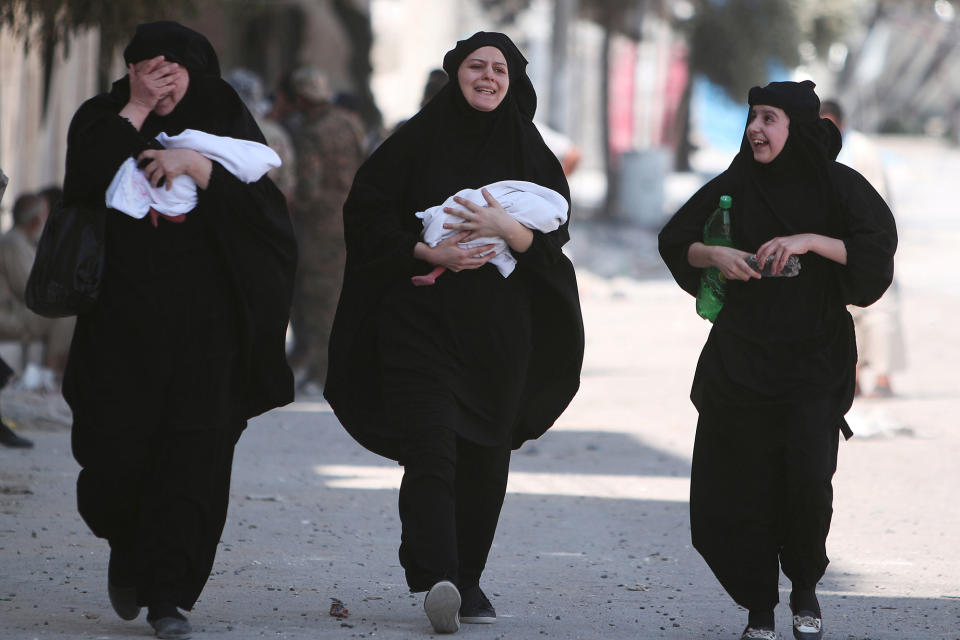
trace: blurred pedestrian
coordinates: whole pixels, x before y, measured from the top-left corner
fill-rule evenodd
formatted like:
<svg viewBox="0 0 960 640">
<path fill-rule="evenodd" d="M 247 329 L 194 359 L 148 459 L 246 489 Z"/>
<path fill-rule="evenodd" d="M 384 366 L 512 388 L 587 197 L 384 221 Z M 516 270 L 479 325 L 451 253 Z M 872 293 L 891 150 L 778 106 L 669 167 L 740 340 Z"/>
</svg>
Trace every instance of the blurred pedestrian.
<svg viewBox="0 0 960 640">
<path fill-rule="evenodd" d="M 891 282 L 897 237 L 893 217 L 880 195 L 859 173 L 834 161 L 842 143 L 837 127 L 819 116 L 819 101 L 812 82 L 776 82 L 749 90 L 749 115 L 739 152 L 727 170 L 699 190 L 675 215 L 660 233 L 660 253 L 679 285 L 695 296 L 704 267 L 717 267 L 727 279 L 726 298 L 702 351 L 690 395 L 699 413 L 692 465 L 690 504 L 692 540 L 732 599 L 750 612 L 742 640 L 775 640 L 774 609 L 777 603 L 780 568 L 792 583 L 790 598 L 794 636 L 801 640 L 819 640 L 823 633 L 821 611 L 815 589 L 828 564 L 825 545 L 832 513 L 832 477 L 836 469 L 839 435 L 852 436 L 844 417 L 853 401 L 856 357 L 854 329 L 846 305 L 866 306 L 879 299 Z M 732 196 L 732 235 L 737 248 L 703 244 L 703 227 L 722 194 Z M 752 253 L 777 276 L 792 254 L 800 257 L 801 269 L 796 277 L 763 277 L 745 262 Z"/>
<path fill-rule="evenodd" d="M 856 332 L 858 357 L 857 370 L 857 392 L 863 391 L 868 397 L 885 398 L 893 396 L 891 377 L 893 373 L 901 370 L 906 366 L 905 347 L 901 320 L 899 288 L 895 277 L 890 287 L 883 297 L 874 304 L 864 308 L 854 306 L 849 309 L 853 318 Z M 892 206 L 886 173 L 879 148 L 864 134 L 847 126 L 844 110 L 836 100 L 824 100 L 821 106 L 821 116 L 829 119 L 841 130 L 843 146 L 836 160 L 856 170 L 867 179 L 888 204 Z M 865 373 L 869 373 L 873 376 L 864 383 Z"/>
<path fill-rule="evenodd" d="M 569 203 L 569 189 L 558 162 L 532 123 L 537 101 L 522 54 L 505 34 L 478 32 L 445 54 L 443 67 L 451 78 L 434 98 L 381 145 L 359 170 L 344 209 L 348 263 L 330 345 L 330 369 L 324 393 L 343 425 L 362 446 L 404 465 L 398 504 L 402 527 L 399 557 L 411 592 L 427 592 L 423 605 L 435 632 L 458 631 L 460 623 L 495 623 L 497 613 L 480 586 L 505 495 L 511 449 L 546 432 L 577 391 L 585 340 L 573 267 L 561 249 L 569 238 L 566 222 L 550 233 L 531 230 L 508 215 L 489 193 L 484 207 L 459 198 L 457 235 L 432 247 L 421 240 L 422 223 L 415 215 L 461 190 L 509 179 L 528 181 L 557 192 Z M 458 243 L 481 237 L 504 239 L 518 263 L 508 278 L 490 263 L 492 245 L 465 249 Z M 449 270 L 434 286 L 416 287 L 410 279 L 439 265 Z"/>
<path fill-rule="evenodd" d="M 343 205 L 356 172 L 366 156 L 362 122 L 357 116 L 331 104 L 332 95 L 326 74 L 314 67 L 302 67 L 295 72 L 291 80 L 302 116 L 301 131 L 295 139 L 298 169 L 295 205 L 295 226 L 300 253 L 292 318 L 294 345 L 291 362 L 298 374 L 298 388 L 307 395 L 319 395 L 327 372 L 328 341 L 342 281 L 345 257 L 342 214 Z"/>
<path fill-rule="evenodd" d="M 283 351 L 297 250 L 282 194 L 263 172 L 249 184 L 220 163 L 190 148 L 164 149 L 155 138 L 188 130 L 268 148 L 249 110 L 221 77 L 217 55 L 205 36 L 172 21 L 140 24 L 123 53 L 128 72 L 110 90 L 83 103 L 68 128 L 64 202 L 102 208 L 108 186 L 129 157 L 135 158 L 152 187 L 189 179 L 195 183 L 196 206 L 184 214 L 136 217 L 113 209 L 105 209 L 105 260 L 99 299 L 93 308 L 79 317 L 64 381 L 64 395 L 73 412 L 73 452 L 81 468 L 77 484 L 79 511 L 94 534 L 109 541 L 108 595 L 118 616 L 130 621 L 148 606 L 147 620 L 160 638 L 189 638 L 192 628 L 181 610 L 192 610 L 209 576 L 226 517 L 234 448 L 249 418 L 292 400 L 293 384 Z"/>
<path fill-rule="evenodd" d="M 17 198 L 13 207 L 13 226 L 0 239 L 0 339 L 15 340 L 28 344 L 34 340 L 42 341 L 44 353 L 40 377 L 50 378 L 46 386 L 56 389 L 63 374 L 72 337 L 75 321 L 73 317 L 55 318 L 42 317 L 27 308 L 25 298 L 26 284 L 35 259 L 37 245 L 49 212 L 48 200 L 39 194 L 24 194 Z M 30 364 L 25 361 L 22 366 Z"/>
<path fill-rule="evenodd" d="M 32 441 L 22 437 L 15 433 L 9 425 L 0 416 L 0 444 L 6 447 L 17 448 L 29 448 L 33 447 Z M 13 370 L 9 366 L 3 358 L 0 358 L 0 389 L 4 388 L 13 374 Z M 2 201 L 9 179 L 0 168 L 0 201 Z"/>
<path fill-rule="evenodd" d="M 237 92 L 253 116 L 265 139 L 267 145 L 277 153 L 281 161 L 281 166 L 269 170 L 268 175 L 282 192 L 289 203 L 293 200 L 295 194 L 296 174 L 296 155 L 292 139 L 282 124 L 271 116 L 271 106 L 265 94 L 261 77 L 253 71 L 243 68 L 236 68 L 229 72 L 224 78 Z"/>
</svg>

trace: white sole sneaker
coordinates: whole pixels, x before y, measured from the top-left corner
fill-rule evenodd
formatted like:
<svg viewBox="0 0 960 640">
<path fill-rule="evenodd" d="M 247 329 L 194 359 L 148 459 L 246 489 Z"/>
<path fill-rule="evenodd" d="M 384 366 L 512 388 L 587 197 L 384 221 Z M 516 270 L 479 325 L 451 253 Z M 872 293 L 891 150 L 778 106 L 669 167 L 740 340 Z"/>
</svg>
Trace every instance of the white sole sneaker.
<svg viewBox="0 0 960 640">
<path fill-rule="evenodd" d="M 460 628 L 459 611 L 461 603 L 461 598 L 458 588 L 450 581 L 441 581 L 434 585 L 427 594 L 424 601 L 424 610 L 431 624 L 436 632 L 445 634 L 456 633 Z"/>
</svg>

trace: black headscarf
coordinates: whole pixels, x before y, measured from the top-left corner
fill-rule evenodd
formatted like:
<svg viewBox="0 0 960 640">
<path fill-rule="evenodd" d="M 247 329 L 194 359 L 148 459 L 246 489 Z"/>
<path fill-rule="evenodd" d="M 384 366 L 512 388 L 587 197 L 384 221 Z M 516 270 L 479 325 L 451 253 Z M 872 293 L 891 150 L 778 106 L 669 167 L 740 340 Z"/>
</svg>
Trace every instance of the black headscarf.
<svg viewBox="0 0 960 640">
<path fill-rule="evenodd" d="M 218 58 L 208 39 L 204 35 L 171 20 L 139 24 L 132 39 L 124 50 L 124 59 L 127 64 L 133 64 L 162 55 L 167 61 L 180 64 L 187 69 L 190 77 L 187 92 L 169 115 L 161 116 L 151 113 L 141 130 L 146 137 L 152 138 L 162 131 L 173 136 L 188 128 L 199 130 L 216 135 L 235 137 L 263 143 L 264 139 L 252 116 L 232 87 L 221 78 Z M 114 83 L 111 94 L 124 105 L 129 98 L 129 78 L 125 77 Z"/>
<path fill-rule="evenodd" d="M 769 224 L 755 224 L 752 218 L 748 229 L 742 229 L 740 237 L 736 239 L 738 247 L 752 252 L 762 243 L 777 235 L 799 233 L 812 228 L 821 228 L 838 206 L 839 197 L 829 178 L 829 168 L 841 149 L 841 134 L 833 123 L 819 117 L 820 100 L 814 91 L 815 83 L 808 80 L 801 82 L 772 82 L 764 87 L 752 87 L 747 100 L 751 108 L 760 105 L 774 106 L 783 110 L 789 118 L 789 135 L 782 150 L 772 162 L 764 164 L 755 161 L 745 128 L 740 150 L 728 169 L 729 177 L 741 182 L 746 191 L 739 199 L 738 209 L 760 207 L 770 210 Z M 839 235 L 839 229 L 834 228 L 834 235 Z"/>
<path fill-rule="evenodd" d="M 533 121 L 537 103 L 535 91 L 526 71 L 527 61 L 513 42 L 505 34 L 481 31 L 460 42 L 444 56 L 443 65 L 449 80 L 433 99 L 401 127 L 403 134 L 396 137 L 391 146 L 409 147 L 397 151 L 416 155 L 424 160 L 419 172 L 421 180 L 415 202 L 418 211 L 437 204 L 461 189 L 476 188 L 503 179 L 524 179 L 556 190 L 569 200 L 569 190 L 558 160 L 546 146 Z M 509 88 L 501 103 L 493 111 L 483 112 L 470 106 L 463 95 L 457 78 L 460 65 L 473 51 L 486 46 L 493 46 L 502 52 L 507 63 Z"/>
</svg>

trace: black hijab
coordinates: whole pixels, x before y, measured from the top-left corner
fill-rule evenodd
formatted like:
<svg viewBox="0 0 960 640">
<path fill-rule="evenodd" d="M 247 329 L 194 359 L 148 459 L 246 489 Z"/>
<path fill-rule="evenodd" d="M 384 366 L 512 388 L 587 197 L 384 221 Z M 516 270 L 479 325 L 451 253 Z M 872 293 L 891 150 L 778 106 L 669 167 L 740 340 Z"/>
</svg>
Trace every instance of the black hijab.
<svg viewBox="0 0 960 640">
<path fill-rule="evenodd" d="M 127 64 L 133 64 L 162 55 L 167 61 L 180 64 L 187 69 L 190 77 L 187 92 L 171 113 L 163 117 L 151 112 L 140 131 L 147 137 L 152 138 L 162 131 L 173 136 L 188 128 L 216 135 L 245 139 L 263 143 L 264 139 L 252 116 L 232 87 L 221 78 L 219 62 L 214 49 L 205 36 L 176 22 L 160 21 L 138 25 L 134 35 L 124 51 L 124 59 Z M 125 77 L 114 83 L 111 95 L 123 105 L 129 98 L 129 77 Z"/>
<path fill-rule="evenodd" d="M 415 211 L 438 204 L 460 189 L 475 188 L 503 179 L 523 179 L 554 189 L 569 200 L 569 190 L 558 160 L 546 146 L 533 122 L 537 101 L 533 86 L 526 72 L 527 61 L 513 42 L 505 34 L 481 31 L 460 42 L 444 56 L 443 65 L 449 80 L 436 96 L 402 127 L 395 141 L 401 152 L 418 157 L 419 187 L 413 195 Z M 509 82 L 508 91 L 496 109 L 488 112 L 479 111 L 470 106 L 463 95 L 457 78 L 460 65 L 473 51 L 486 46 L 493 46 L 502 52 L 507 63 Z"/>
<path fill-rule="evenodd" d="M 808 80 L 801 82 L 772 82 L 764 87 L 752 87 L 747 98 L 750 106 L 765 105 L 781 108 L 789 118 L 789 133 L 783 149 L 774 160 L 766 164 L 755 161 L 745 128 L 740 150 L 728 169 L 729 177 L 740 183 L 744 192 L 734 204 L 738 211 L 764 209 L 771 215 L 750 217 L 747 225 L 741 225 L 739 237 L 735 238 L 738 248 L 754 252 L 765 241 L 776 235 L 795 234 L 816 229 L 833 231 L 832 235 L 839 235 L 839 229 L 831 222 L 839 219 L 835 214 L 840 198 L 829 176 L 829 169 L 841 148 L 841 134 L 832 122 L 819 116 L 820 101 L 814 91 L 815 83 Z"/>
</svg>

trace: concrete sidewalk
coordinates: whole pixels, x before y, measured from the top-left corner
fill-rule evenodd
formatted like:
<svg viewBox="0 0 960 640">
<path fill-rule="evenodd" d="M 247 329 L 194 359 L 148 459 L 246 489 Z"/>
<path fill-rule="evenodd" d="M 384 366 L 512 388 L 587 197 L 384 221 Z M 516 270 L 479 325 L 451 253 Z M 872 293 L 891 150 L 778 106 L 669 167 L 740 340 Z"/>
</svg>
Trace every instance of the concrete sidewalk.
<svg viewBox="0 0 960 640">
<path fill-rule="evenodd" d="M 687 397 L 696 359 L 710 326 L 693 312 L 693 301 L 655 268 L 648 237 L 641 266 L 623 271 L 643 278 L 600 278 L 587 269 L 590 261 L 572 248 L 579 269 L 588 345 L 581 392 L 553 430 L 514 454 L 509 492 L 483 584 L 500 616 L 495 626 L 464 626 L 458 636 L 481 639 L 661 639 L 738 638 L 746 615 L 728 599 L 690 543 L 686 496 L 696 415 Z M 952 261 L 960 242 L 960 221 L 948 193 L 960 172 L 960 154 L 921 141 L 888 141 L 901 235 L 898 275 L 902 289 L 909 369 L 894 379 L 897 399 L 856 401 L 854 413 L 863 424 L 879 425 L 876 437 L 841 443 L 833 528 L 827 547 L 833 561 L 820 588 L 827 638 L 850 640 L 960 640 L 960 520 L 955 493 L 960 486 L 960 389 L 951 366 L 960 360 L 960 291 Z M 397 559 L 399 466 L 366 452 L 348 438 L 324 403 L 304 401 L 254 420 L 238 446 L 230 511 L 213 575 L 190 618 L 198 638 L 261 639 L 367 638 L 404 639 L 432 636 L 419 596 L 408 595 Z M 106 543 L 93 537 L 75 511 L 76 470 L 66 429 L 23 429 L 37 446 L 31 451 L 0 450 L 0 639 L 145 638 L 152 634 L 143 619 L 124 623 L 112 613 L 106 595 Z M 776 614 L 781 637 L 791 638 L 787 608 L 782 604 Z M 340 599 L 351 613 L 345 620 L 329 616 L 331 598 Z M 609 260 L 633 260 L 628 251 Z"/>
</svg>

